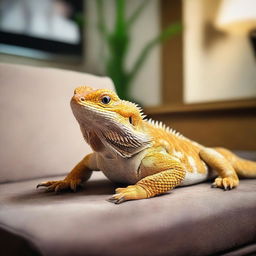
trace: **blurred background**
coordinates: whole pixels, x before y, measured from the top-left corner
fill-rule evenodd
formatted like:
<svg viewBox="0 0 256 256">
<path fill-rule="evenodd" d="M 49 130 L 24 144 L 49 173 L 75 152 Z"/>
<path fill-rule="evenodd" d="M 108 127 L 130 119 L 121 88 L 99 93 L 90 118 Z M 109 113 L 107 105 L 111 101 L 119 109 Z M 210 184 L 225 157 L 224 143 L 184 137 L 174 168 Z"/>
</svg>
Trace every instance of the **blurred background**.
<svg viewBox="0 0 256 256">
<path fill-rule="evenodd" d="M 146 112 L 154 118 L 162 120 L 189 135 L 192 129 L 194 139 L 209 140 L 206 130 L 212 129 L 225 131 L 216 142 L 227 139 L 231 141 L 228 135 L 235 126 L 243 133 L 250 133 L 250 140 L 255 139 L 256 127 L 255 121 L 256 91 L 256 1 L 252 0 L 99 0 L 43 0 L 0 0 L 0 62 L 22 64 L 43 67 L 52 67 L 110 76 L 114 82 L 120 97 L 133 100 L 146 107 Z M 252 141 L 247 148 L 256 148 Z M 197 136 L 195 132 L 200 129 L 201 136 Z M 234 143 L 234 148 L 241 144 Z"/>
</svg>

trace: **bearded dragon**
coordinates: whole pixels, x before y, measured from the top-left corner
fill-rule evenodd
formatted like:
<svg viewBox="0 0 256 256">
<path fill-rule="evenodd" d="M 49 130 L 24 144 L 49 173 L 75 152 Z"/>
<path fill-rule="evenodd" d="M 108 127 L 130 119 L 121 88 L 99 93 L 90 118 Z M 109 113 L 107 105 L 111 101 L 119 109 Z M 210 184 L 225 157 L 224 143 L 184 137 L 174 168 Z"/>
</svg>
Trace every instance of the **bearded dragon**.
<svg viewBox="0 0 256 256">
<path fill-rule="evenodd" d="M 140 108 L 136 104 L 119 99 L 115 92 L 105 89 L 95 89 L 86 86 L 82 86 L 75 89 L 71 102 L 72 111 L 80 126 L 85 141 L 91 146 L 93 153 L 85 156 L 63 180 L 42 182 L 36 187 L 47 187 L 46 191 L 53 191 L 57 192 L 66 189 L 76 191 L 77 187 L 89 179 L 93 171 L 101 171 L 113 182 L 126 184 L 130 186 L 117 188 L 115 193 L 109 200 L 117 204 L 130 200 L 150 198 L 167 192 L 176 187 L 194 184 L 216 177 L 211 187 L 227 190 L 237 187 L 239 183 L 238 175 L 242 177 L 256 178 L 256 163 L 238 157 L 227 149 L 221 148 L 211 148 L 205 147 L 189 139 L 172 129 L 159 122 L 147 119 Z"/>
</svg>

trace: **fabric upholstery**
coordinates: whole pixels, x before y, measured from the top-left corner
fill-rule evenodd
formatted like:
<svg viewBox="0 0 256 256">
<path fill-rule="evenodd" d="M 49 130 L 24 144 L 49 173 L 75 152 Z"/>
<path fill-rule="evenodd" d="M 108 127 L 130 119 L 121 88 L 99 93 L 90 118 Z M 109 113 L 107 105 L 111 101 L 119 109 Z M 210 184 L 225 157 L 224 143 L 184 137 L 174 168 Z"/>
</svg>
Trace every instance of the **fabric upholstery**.
<svg viewBox="0 0 256 256">
<path fill-rule="evenodd" d="M 113 89 L 113 82 L 108 78 L 102 78 L 87 74 L 55 69 L 3 64 L 0 64 L 0 132 L 0 139 L 1 143 L 0 152 L 0 182 L 12 181 L 49 175 L 60 175 L 68 172 L 90 149 L 83 141 L 82 136 L 77 123 L 73 116 L 69 103 L 75 87 L 81 85 L 89 85 L 96 88 L 108 88 Z"/>
<path fill-rule="evenodd" d="M 119 255 L 127 256 L 154 255 L 221 255 L 239 247 L 254 243 L 256 236 L 256 180 L 242 180 L 240 186 L 236 189 L 226 192 L 220 189 L 210 188 L 210 182 L 187 187 L 178 188 L 168 194 L 149 199 L 127 202 L 117 206 L 105 200 L 114 192 L 115 186 L 103 176 L 102 172 L 95 172 L 91 179 L 83 189 L 76 193 L 69 192 L 61 194 L 46 193 L 35 189 L 36 184 L 46 179 L 41 179 L 10 183 L 0 185 L 0 231 L 10 230 L 10 234 L 15 234 L 26 241 L 21 248 L 31 251 L 37 251 L 39 255 L 85 255 L 89 256 L 96 255 L 114 256 Z M 9 250 L 6 241 L 0 250 Z M 256 253 L 255 248 L 248 247 Z"/>
<path fill-rule="evenodd" d="M 95 172 L 85 187 L 76 193 L 69 192 L 60 194 L 46 193 L 41 189 L 36 190 L 36 185 L 42 181 L 64 178 L 62 176 L 38 178 L 44 176 L 66 174 L 90 149 L 84 142 L 77 123 L 70 110 L 69 103 L 74 87 L 84 84 L 96 87 L 114 88 L 110 79 L 67 71 L 0 64 L 0 122 L 0 138 L 1 142 L 0 153 L 0 196 L 0 255 L 33 255 L 66 256 L 70 255 L 103 256 L 132 255 L 140 256 L 219 255 L 232 256 L 256 254 L 256 180 L 242 180 L 239 188 L 226 192 L 220 189 L 212 189 L 209 182 L 187 187 L 178 188 L 167 194 L 150 199 L 126 202 L 118 206 L 106 201 L 114 192 L 115 186 L 100 172 Z M 255 153 L 245 155 L 255 160 Z"/>
</svg>

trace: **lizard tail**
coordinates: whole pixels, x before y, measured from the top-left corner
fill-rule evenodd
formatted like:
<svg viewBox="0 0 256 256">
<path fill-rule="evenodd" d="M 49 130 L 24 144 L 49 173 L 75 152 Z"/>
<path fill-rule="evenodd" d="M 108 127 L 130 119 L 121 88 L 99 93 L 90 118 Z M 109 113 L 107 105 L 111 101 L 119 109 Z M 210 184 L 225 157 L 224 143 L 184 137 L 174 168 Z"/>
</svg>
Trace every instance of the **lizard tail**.
<svg viewBox="0 0 256 256">
<path fill-rule="evenodd" d="M 231 163 L 239 177 L 246 178 L 256 178 L 256 162 L 244 159 L 235 155 L 235 154 L 228 150 L 223 148 L 214 148 L 225 157 Z"/>
</svg>

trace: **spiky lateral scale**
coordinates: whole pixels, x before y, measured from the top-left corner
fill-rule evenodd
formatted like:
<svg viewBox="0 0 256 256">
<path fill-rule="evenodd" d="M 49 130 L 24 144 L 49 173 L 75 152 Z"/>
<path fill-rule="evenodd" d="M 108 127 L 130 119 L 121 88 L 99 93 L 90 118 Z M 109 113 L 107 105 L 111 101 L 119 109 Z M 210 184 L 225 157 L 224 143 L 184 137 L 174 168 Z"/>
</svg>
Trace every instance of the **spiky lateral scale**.
<svg viewBox="0 0 256 256">
<path fill-rule="evenodd" d="M 183 164 L 186 170 L 190 174 L 186 180 L 183 184 L 191 184 L 195 181 L 200 181 L 206 179 L 208 174 L 208 168 L 206 164 L 202 161 L 199 155 L 200 150 L 203 146 L 187 138 L 178 132 L 160 122 L 150 119 L 144 121 L 144 128 L 145 132 L 149 134 L 153 139 L 153 143 L 152 147 L 156 149 L 158 148 L 171 156 L 175 159 Z"/>
<path fill-rule="evenodd" d="M 151 119 L 147 119 L 146 122 L 151 125 L 158 129 L 160 129 L 170 134 L 183 139 L 187 139 L 188 140 L 187 138 L 180 133 L 175 130 L 174 129 L 169 127 L 170 126 L 166 126 L 163 122 L 159 121 L 156 121 L 150 118 Z"/>
</svg>

